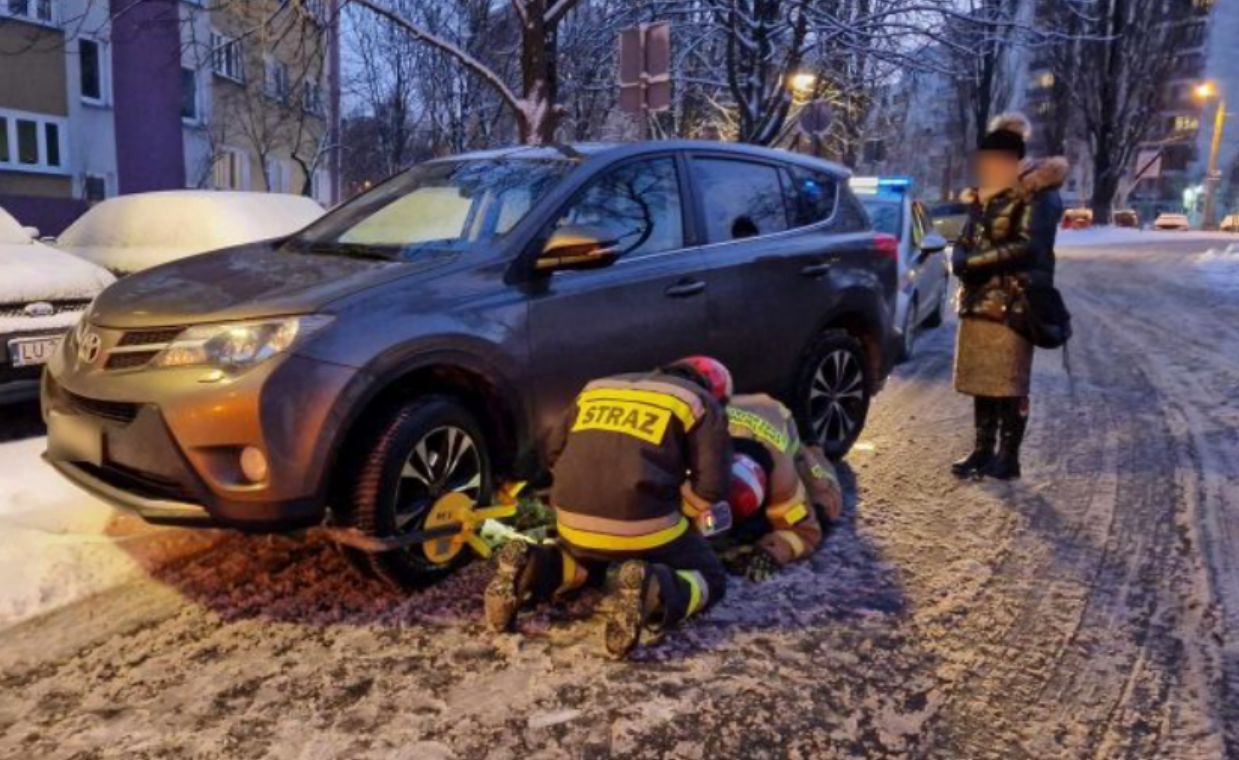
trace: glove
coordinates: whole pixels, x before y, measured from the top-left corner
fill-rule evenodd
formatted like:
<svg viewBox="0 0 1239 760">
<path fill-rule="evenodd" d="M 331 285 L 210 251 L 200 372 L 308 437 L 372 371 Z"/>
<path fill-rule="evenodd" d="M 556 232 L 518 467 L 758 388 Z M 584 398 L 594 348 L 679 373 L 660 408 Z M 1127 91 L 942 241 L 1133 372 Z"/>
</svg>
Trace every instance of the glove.
<svg viewBox="0 0 1239 760">
<path fill-rule="evenodd" d="M 952 250 L 951 265 L 952 271 L 957 277 L 962 275 L 968 268 L 968 264 L 969 252 L 967 248 L 958 245 Z"/>
<path fill-rule="evenodd" d="M 753 582 L 760 583 L 767 581 L 779 571 L 780 567 L 774 557 L 765 550 L 757 549 L 749 557 L 744 577 Z"/>
</svg>

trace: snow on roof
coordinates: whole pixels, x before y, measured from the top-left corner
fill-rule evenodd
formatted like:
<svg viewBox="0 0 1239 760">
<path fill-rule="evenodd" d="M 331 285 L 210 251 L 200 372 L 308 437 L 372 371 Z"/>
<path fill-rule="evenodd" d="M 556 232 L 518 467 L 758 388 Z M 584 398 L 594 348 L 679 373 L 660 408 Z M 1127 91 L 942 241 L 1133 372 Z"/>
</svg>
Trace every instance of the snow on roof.
<svg viewBox="0 0 1239 760">
<path fill-rule="evenodd" d="M 178 190 L 146 193 L 115 197 L 97 205 L 72 224 L 57 240 L 57 246 L 115 271 L 131 272 L 195 254 L 291 234 L 310 224 L 325 212 L 313 199 L 296 195 L 273 193 Z"/>
</svg>

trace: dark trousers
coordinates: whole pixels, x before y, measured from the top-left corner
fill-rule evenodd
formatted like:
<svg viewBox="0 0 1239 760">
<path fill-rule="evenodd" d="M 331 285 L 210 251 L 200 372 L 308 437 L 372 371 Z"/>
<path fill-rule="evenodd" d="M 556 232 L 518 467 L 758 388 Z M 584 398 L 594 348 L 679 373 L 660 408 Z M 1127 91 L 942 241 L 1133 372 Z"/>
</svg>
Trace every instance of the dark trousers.
<svg viewBox="0 0 1239 760">
<path fill-rule="evenodd" d="M 604 552 L 576 547 L 562 540 L 535 546 L 527 589 L 535 601 L 550 600 L 555 594 L 589 585 L 602 585 L 609 565 L 631 559 L 639 559 L 649 563 L 659 583 L 662 620 L 666 625 L 674 624 L 713 605 L 723 597 L 726 587 L 725 570 L 717 555 L 701 535 L 690 529 L 674 540 L 660 547 L 636 552 Z M 585 571 L 585 581 L 577 582 L 564 576 L 577 565 Z"/>
</svg>

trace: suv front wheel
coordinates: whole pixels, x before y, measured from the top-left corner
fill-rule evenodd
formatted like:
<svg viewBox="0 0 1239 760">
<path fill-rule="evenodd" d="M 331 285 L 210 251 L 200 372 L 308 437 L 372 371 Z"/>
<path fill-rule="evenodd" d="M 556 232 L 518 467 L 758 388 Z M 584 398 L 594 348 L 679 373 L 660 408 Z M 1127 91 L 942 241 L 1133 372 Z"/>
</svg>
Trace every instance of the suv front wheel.
<svg viewBox="0 0 1239 760">
<path fill-rule="evenodd" d="M 807 352 L 800 371 L 795 393 L 796 413 L 805 443 L 819 445 L 832 460 L 839 460 L 850 450 L 862 431 L 870 403 L 869 371 L 863 348 L 857 339 L 843 331 L 828 331 L 821 336 Z"/>
<path fill-rule="evenodd" d="M 449 492 L 463 492 L 480 505 L 488 503 L 493 491 L 493 476 L 486 441 L 473 415 L 459 403 L 444 396 L 428 396 L 403 404 L 375 425 L 369 449 L 362 453 L 352 488 L 348 519 L 353 527 L 378 538 L 400 537 L 423 529 L 434 502 Z M 401 549 L 361 556 L 353 549 L 353 561 L 367 561 L 374 572 L 386 580 L 403 588 L 415 588 L 450 571 L 469 557 L 466 548 L 452 562 L 432 563 L 419 543 Z"/>
</svg>

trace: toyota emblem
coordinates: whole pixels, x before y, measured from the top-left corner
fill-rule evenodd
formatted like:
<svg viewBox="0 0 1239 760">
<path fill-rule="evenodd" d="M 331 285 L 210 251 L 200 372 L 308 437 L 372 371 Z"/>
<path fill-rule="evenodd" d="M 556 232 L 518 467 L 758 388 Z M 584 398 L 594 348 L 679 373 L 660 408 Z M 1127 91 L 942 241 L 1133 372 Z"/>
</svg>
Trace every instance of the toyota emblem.
<svg viewBox="0 0 1239 760">
<path fill-rule="evenodd" d="M 100 356 L 102 344 L 102 339 L 99 334 L 93 331 L 87 331 L 83 337 L 78 349 L 78 357 L 81 362 L 88 365 L 93 365 Z"/>
<path fill-rule="evenodd" d="M 27 305 L 22 309 L 24 316 L 34 318 L 47 317 L 55 314 L 55 308 L 53 304 L 45 301 L 38 301 Z"/>
</svg>

